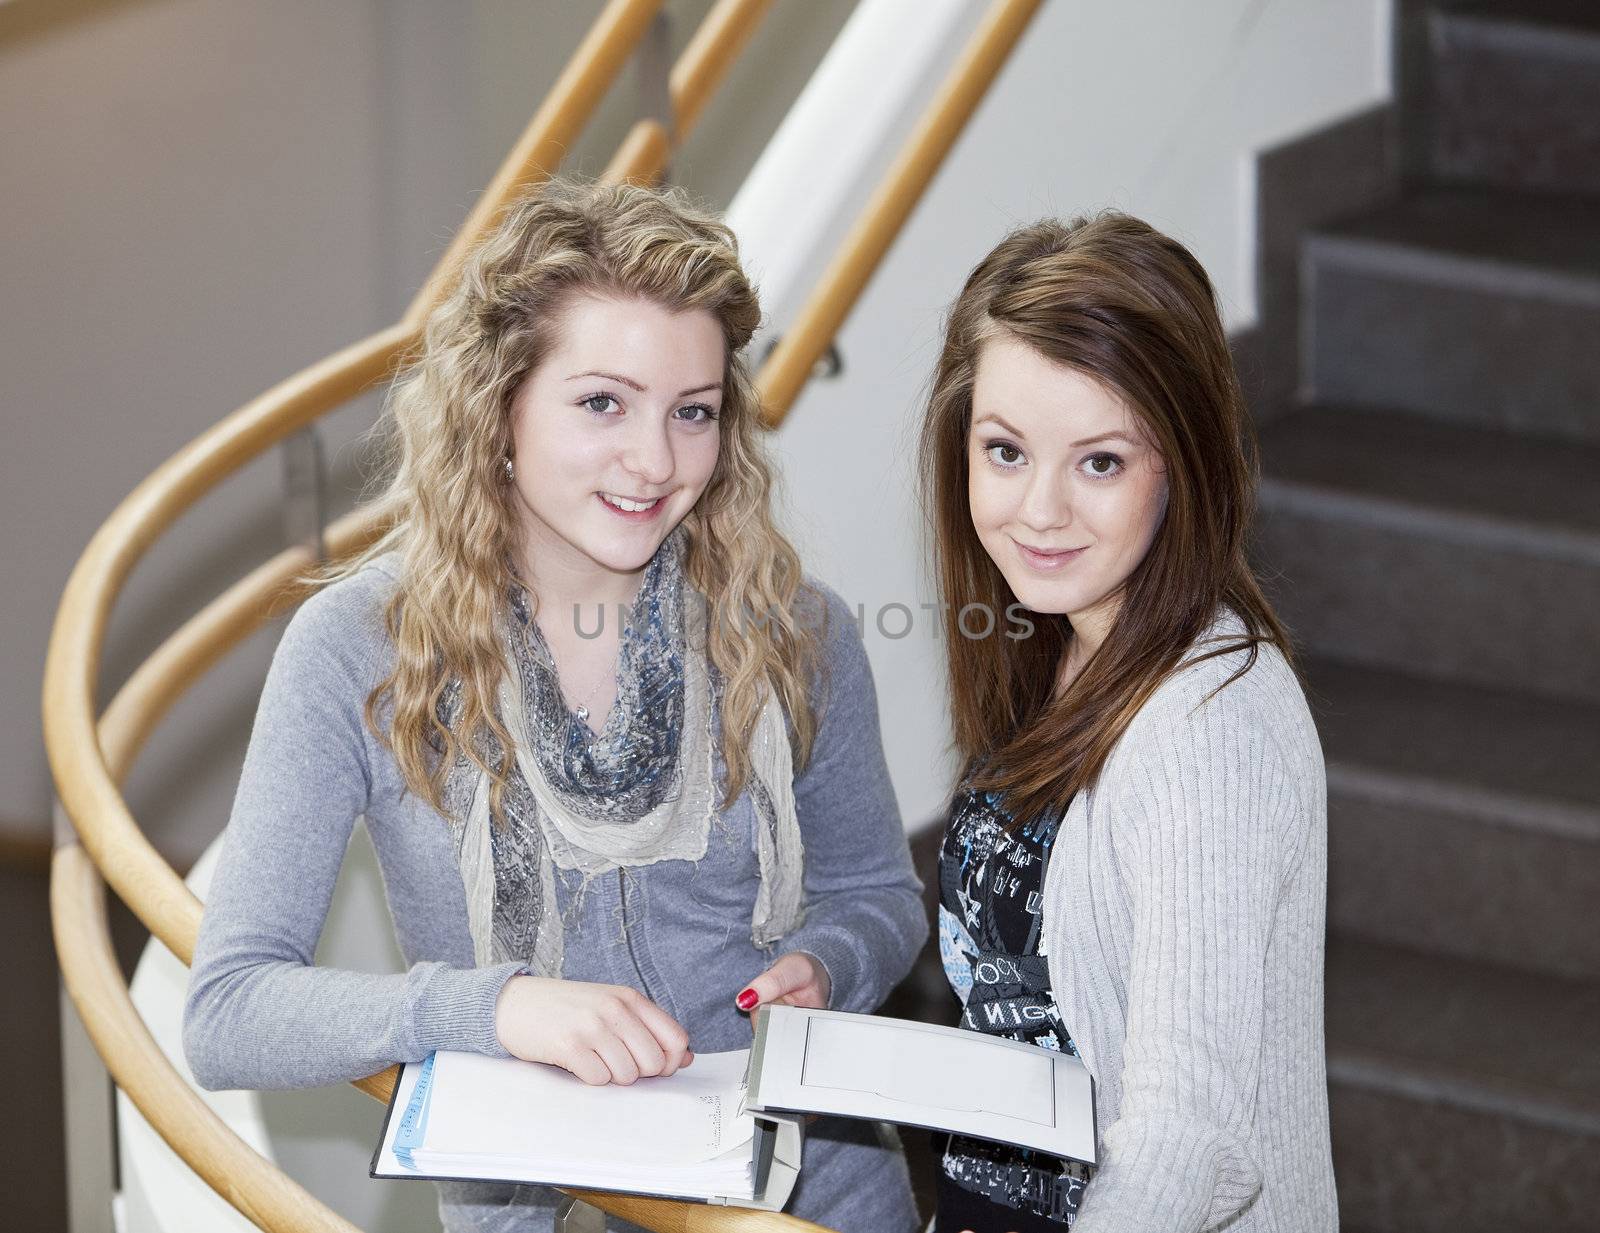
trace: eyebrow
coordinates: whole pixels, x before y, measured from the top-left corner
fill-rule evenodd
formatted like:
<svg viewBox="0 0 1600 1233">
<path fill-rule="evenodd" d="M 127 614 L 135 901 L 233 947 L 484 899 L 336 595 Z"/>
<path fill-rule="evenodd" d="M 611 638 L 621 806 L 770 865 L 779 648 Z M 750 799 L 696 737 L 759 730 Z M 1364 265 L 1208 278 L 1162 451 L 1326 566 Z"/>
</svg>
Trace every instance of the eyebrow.
<svg viewBox="0 0 1600 1233">
<path fill-rule="evenodd" d="M 1070 448 L 1075 449 L 1113 439 L 1119 439 L 1131 445 L 1137 443 L 1135 439 L 1126 433 L 1119 430 L 1112 431 L 1071 443 Z M 986 414 L 974 422 L 974 427 L 985 422 L 993 422 L 1017 438 L 1025 438 L 1025 434 L 1008 423 L 998 415 Z"/>
<path fill-rule="evenodd" d="M 595 370 L 591 370 L 569 376 L 568 381 L 594 377 L 612 381 L 625 385 L 638 392 L 644 392 L 645 387 L 632 379 L 622 375 Z M 722 389 L 722 382 L 718 381 L 681 391 L 675 397 L 682 398 L 701 393 Z"/>
<path fill-rule="evenodd" d="M 1131 445 L 1138 443 L 1135 438 L 1119 430 L 1116 430 L 1074 442 L 1070 448 L 1079 448 L 1113 439 L 1123 441 Z"/>
</svg>

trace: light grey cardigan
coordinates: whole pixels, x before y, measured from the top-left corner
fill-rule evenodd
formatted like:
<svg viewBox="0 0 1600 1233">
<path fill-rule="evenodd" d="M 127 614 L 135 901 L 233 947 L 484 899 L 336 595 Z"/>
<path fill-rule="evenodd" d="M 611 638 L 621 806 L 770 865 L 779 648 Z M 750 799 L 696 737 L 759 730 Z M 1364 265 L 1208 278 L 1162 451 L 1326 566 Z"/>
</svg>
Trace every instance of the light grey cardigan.
<svg viewBox="0 0 1600 1233">
<path fill-rule="evenodd" d="M 1247 658 L 1243 651 L 1184 666 L 1140 709 L 1092 787 L 1074 798 L 1055 842 L 1043 899 L 1050 978 L 1065 1022 L 1096 1083 L 1100 1167 L 1085 1190 L 1074 1233 L 1184 1233 L 1225 1227 L 1238 1233 L 1334 1231 L 1338 1221 L 1330 1151 L 1323 1029 L 1324 926 L 1326 895 L 1326 784 L 1320 745 L 1301 690 L 1282 654 L 1265 647 L 1243 677 L 1212 695 Z M 1231 612 L 1218 620 L 1196 645 L 1201 652 L 1244 630 Z"/>
</svg>

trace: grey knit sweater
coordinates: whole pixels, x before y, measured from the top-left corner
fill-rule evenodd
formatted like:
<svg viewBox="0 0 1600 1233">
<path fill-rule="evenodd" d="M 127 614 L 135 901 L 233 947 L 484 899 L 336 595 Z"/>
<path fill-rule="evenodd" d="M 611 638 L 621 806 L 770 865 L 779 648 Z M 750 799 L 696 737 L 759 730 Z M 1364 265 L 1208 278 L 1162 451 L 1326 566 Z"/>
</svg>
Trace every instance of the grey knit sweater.
<svg viewBox="0 0 1600 1233">
<path fill-rule="evenodd" d="M 1323 975 L 1326 886 L 1326 787 L 1319 742 L 1297 679 L 1279 652 L 1265 648 L 1243 677 L 1213 694 L 1246 659 L 1242 652 L 1183 666 L 1138 712 L 1092 788 L 1074 798 L 1058 834 L 1045 888 L 1044 921 L 1051 979 L 1058 1005 L 1096 1085 L 1100 1165 L 1085 1191 L 1074 1233 L 1178 1233 L 1223 1228 L 1240 1233 L 1324 1233 L 1338 1224 L 1330 1151 L 1323 1029 Z M 1231 613 L 1218 621 L 1197 646 L 1243 631 Z"/>
<path fill-rule="evenodd" d="M 184 1049 L 196 1079 L 207 1088 L 286 1088 L 338 1083 L 446 1048 L 504 1056 L 493 1027 L 497 994 L 519 965 L 475 966 L 463 886 L 444 818 L 404 788 L 396 763 L 363 722 L 362 705 L 393 662 L 382 611 L 395 583 L 385 559 L 316 594 L 299 609 L 280 642 L 265 687 L 194 956 L 184 1022 Z M 823 713 L 811 761 L 793 785 L 805 850 L 805 921 L 774 949 L 817 955 L 830 973 L 834 1008 L 868 1012 L 908 970 L 927 932 L 920 897 L 883 756 L 873 684 L 861 639 L 845 604 L 829 592 L 825 680 L 816 690 Z M 747 792 L 719 817 L 701 861 L 666 861 L 583 881 L 558 874 L 557 894 L 564 924 L 566 978 L 636 987 L 678 1020 L 699 1052 L 749 1047 L 750 1028 L 732 1000 L 773 959 L 750 941 L 752 908 L 759 885 L 754 809 Z M 811 1220 L 862 1233 L 905 1233 L 916 1221 L 904 1160 L 878 1143 L 871 1126 L 828 1118 L 808 1129 L 804 1169 L 790 1209 Z M 383 976 L 315 966 L 315 950 L 352 827 L 363 816 L 381 865 L 388 902 L 407 972 Z M 550 1228 L 555 1195 L 544 1188 L 451 1183 L 440 1187 L 446 1228 L 523 1232 Z"/>
</svg>

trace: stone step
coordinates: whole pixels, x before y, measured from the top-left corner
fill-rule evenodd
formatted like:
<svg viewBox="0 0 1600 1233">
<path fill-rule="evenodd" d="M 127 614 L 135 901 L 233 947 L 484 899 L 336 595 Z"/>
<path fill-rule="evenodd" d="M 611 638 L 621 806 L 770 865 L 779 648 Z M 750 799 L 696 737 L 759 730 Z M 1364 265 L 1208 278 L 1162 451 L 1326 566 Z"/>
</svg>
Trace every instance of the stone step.
<svg viewBox="0 0 1600 1233">
<path fill-rule="evenodd" d="M 1404 676 L 1386 670 L 1308 659 L 1302 668 L 1324 746 L 1329 786 L 1329 925 L 1339 934 L 1600 982 L 1600 930 L 1573 927 L 1600 905 L 1600 760 L 1593 755 L 1600 724 L 1600 707 Z"/>
<path fill-rule="evenodd" d="M 1403 1233 L 1457 1233 L 1479 1229 L 1507 1233 L 1586 1233 L 1594 1228 L 1600 1199 L 1600 986 L 1334 937 L 1328 948 L 1326 1017 L 1333 1144 L 1343 1226 Z"/>
<path fill-rule="evenodd" d="M 1313 655 L 1426 677 L 1600 704 L 1600 500 L 1595 499 L 1595 476 L 1600 475 L 1600 446 L 1452 425 L 1422 417 L 1345 408 L 1315 407 L 1293 411 L 1261 429 L 1263 474 L 1254 553 L 1270 592 L 1300 644 Z"/>
<path fill-rule="evenodd" d="M 1600 194 L 1600 7 L 1591 0 L 1472 0 L 1434 9 L 1428 20 L 1429 169 L 1438 179 L 1537 191 Z"/>
<path fill-rule="evenodd" d="M 1600 228 L 1600 200 L 1459 188 L 1425 191 L 1307 235 L 1302 252 L 1302 383 L 1311 400 L 1414 411 L 1454 421 L 1600 441 Z"/>
</svg>

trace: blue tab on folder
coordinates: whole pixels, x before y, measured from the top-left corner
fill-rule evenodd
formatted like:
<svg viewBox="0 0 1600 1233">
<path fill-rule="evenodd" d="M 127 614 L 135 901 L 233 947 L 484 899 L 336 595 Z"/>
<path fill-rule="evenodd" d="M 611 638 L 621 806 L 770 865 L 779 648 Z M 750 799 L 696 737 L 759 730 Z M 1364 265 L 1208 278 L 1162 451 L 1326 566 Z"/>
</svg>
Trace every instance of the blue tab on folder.
<svg viewBox="0 0 1600 1233">
<path fill-rule="evenodd" d="M 400 1122 L 393 1141 L 393 1154 L 407 1169 L 418 1169 L 411 1152 L 422 1145 L 426 1131 L 435 1057 L 431 1052 L 422 1064 L 417 1082 Z"/>
</svg>

